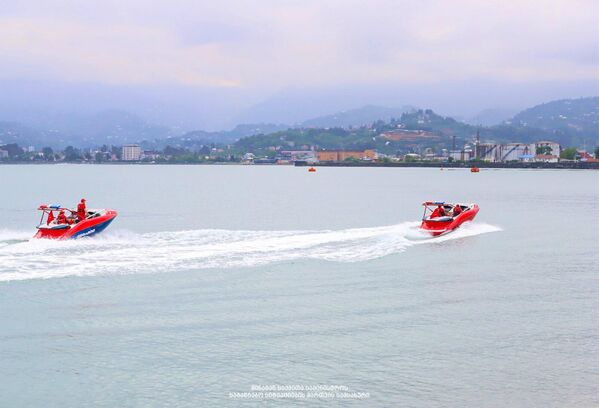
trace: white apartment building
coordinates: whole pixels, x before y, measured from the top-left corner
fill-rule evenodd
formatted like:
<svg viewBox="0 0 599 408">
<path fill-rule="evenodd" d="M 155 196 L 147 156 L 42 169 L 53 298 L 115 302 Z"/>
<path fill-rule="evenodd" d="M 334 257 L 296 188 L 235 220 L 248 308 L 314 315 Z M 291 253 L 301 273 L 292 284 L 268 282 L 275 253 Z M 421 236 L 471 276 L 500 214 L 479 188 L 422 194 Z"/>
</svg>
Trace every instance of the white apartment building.
<svg viewBox="0 0 599 408">
<path fill-rule="evenodd" d="M 122 148 L 122 160 L 127 161 L 138 161 L 141 159 L 141 155 L 142 151 L 140 146 L 136 144 L 127 144 L 129 145 L 124 145 Z"/>
</svg>

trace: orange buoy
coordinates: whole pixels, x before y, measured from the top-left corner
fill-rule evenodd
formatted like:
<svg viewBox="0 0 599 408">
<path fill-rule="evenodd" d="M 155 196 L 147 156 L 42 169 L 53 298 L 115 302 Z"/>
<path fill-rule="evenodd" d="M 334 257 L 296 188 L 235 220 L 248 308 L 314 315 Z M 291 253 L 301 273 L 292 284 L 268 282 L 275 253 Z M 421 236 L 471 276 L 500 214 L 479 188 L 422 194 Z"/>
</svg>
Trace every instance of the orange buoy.
<svg viewBox="0 0 599 408">
<path fill-rule="evenodd" d="M 316 172 L 316 169 L 313 167 L 311 167 L 307 170 L 310 172 Z"/>
<path fill-rule="evenodd" d="M 471 167 L 470 171 L 473 173 L 477 173 L 481 170 L 477 167 Z"/>
</svg>

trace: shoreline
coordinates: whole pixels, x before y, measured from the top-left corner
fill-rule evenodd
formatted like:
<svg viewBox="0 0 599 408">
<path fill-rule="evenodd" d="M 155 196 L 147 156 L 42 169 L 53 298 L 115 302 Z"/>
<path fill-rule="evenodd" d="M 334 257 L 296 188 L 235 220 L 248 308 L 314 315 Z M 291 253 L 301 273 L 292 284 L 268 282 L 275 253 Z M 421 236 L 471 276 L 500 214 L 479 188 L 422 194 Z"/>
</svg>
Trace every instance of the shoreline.
<svg viewBox="0 0 599 408">
<path fill-rule="evenodd" d="M 295 166 L 302 167 L 393 167 L 416 168 L 447 168 L 468 169 L 472 167 L 491 169 L 562 169 L 567 170 L 571 169 L 592 170 L 599 170 L 599 162 L 569 162 L 547 163 L 540 162 L 534 163 L 502 163 L 480 162 L 471 163 L 459 162 L 412 162 L 408 163 L 402 162 L 392 162 L 388 163 L 378 162 L 329 162 L 317 163 L 295 162 Z"/>
<path fill-rule="evenodd" d="M 272 164 L 268 163 L 250 164 L 235 162 L 173 163 L 163 162 L 164 163 L 130 162 L 120 161 L 99 163 L 77 162 L 58 162 L 0 161 L 0 166 L 5 165 L 111 165 L 119 166 L 124 165 L 159 166 L 163 166 L 167 165 L 178 166 L 184 165 L 197 166 L 274 166 L 317 167 L 385 167 L 408 168 L 427 168 L 468 169 L 472 167 L 477 167 L 481 169 L 541 169 L 564 170 L 599 170 L 599 162 L 586 162 L 530 163 L 499 163 L 481 162 L 473 163 L 455 162 L 451 163 L 447 162 L 358 162 L 333 162 L 311 163 L 301 161 L 285 164 Z"/>
</svg>

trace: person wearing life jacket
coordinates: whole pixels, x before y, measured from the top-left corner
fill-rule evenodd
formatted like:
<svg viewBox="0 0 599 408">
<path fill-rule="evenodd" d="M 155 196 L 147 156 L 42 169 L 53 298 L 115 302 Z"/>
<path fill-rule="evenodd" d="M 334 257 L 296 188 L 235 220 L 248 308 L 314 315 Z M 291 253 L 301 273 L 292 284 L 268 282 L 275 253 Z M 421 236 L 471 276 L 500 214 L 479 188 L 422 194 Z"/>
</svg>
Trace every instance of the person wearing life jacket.
<svg viewBox="0 0 599 408">
<path fill-rule="evenodd" d="M 85 219 L 86 217 L 86 205 L 85 203 L 86 201 L 83 197 L 80 202 L 77 206 L 77 217 L 79 222 Z"/>
<path fill-rule="evenodd" d="M 57 224 L 67 224 L 68 222 L 67 218 L 65 214 L 64 210 L 60 210 L 60 211 L 57 217 Z"/>
<path fill-rule="evenodd" d="M 433 211 L 430 217 L 431 218 L 436 218 L 446 216 L 446 214 L 445 210 L 442 205 L 443 204 L 438 204 L 437 208 Z"/>
<path fill-rule="evenodd" d="M 49 225 L 53 220 L 54 222 L 55 217 L 53 213 L 53 211 L 50 211 L 47 218 L 47 225 Z"/>
<path fill-rule="evenodd" d="M 453 217 L 455 217 L 461 213 L 462 213 L 462 209 L 460 205 L 458 204 L 456 204 L 453 209 L 452 211 Z"/>
</svg>

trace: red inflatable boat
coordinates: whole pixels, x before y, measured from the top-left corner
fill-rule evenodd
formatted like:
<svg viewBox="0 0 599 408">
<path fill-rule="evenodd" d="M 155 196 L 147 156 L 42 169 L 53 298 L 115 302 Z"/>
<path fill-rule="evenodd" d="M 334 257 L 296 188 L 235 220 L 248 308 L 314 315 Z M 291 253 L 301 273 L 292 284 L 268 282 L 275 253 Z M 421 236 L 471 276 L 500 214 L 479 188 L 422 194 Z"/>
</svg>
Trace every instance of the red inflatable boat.
<svg viewBox="0 0 599 408">
<path fill-rule="evenodd" d="M 420 229 L 434 236 L 439 236 L 450 232 L 456 229 L 465 222 L 473 220 L 480 209 L 477 204 L 453 204 L 442 202 L 423 202 L 424 212 Z"/>
<path fill-rule="evenodd" d="M 70 209 L 62 207 L 59 205 L 40 205 L 38 210 L 42 211 L 40 223 L 37 227 L 38 231 L 33 238 L 44 238 L 65 240 L 66 239 L 72 239 L 94 235 L 104 230 L 114 219 L 117 215 L 116 211 L 109 209 L 87 209 L 85 219 L 78 221 L 76 216 L 76 212 Z M 53 212 L 58 212 L 62 211 L 69 214 L 66 223 L 59 223 Z"/>
</svg>

